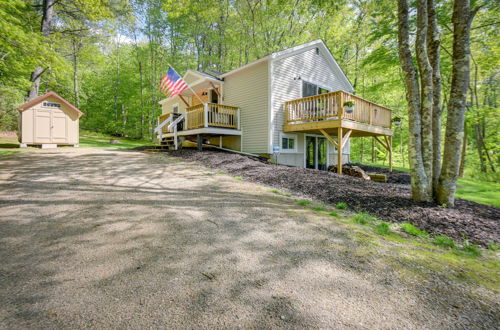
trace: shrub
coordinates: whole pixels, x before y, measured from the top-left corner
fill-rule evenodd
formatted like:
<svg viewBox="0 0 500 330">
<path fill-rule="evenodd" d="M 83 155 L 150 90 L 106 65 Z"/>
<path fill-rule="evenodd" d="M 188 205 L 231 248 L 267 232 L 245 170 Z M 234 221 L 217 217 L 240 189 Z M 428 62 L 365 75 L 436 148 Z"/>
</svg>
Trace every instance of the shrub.
<svg viewBox="0 0 500 330">
<path fill-rule="evenodd" d="M 464 239 L 462 248 L 464 252 L 468 253 L 474 256 L 480 256 L 481 254 L 480 247 L 472 243 L 470 243 L 468 239 Z"/>
<path fill-rule="evenodd" d="M 335 211 L 331 211 L 329 214 L 330 216 L 335 217 L 339 217 L 339 214 Z"/>
<path fill-rule="evenodd" d="M 353 218 L 354 221 L 361 224 L 367 224 L 367 223 L 375 221 L 377 219 L 374 217 L 369 215 L 369 214 L 363 212 L 355 215 Z"/>
<path fill-rule="evenodd" d="M 449 237 L 445 235 L 435 235 L 433 239 L 433 243 L 436 245 L 447 248 L 455 248 L 456 244 L 455 244 L 454 240 Z"/>
<path fill-rule="evenodd" d="M 303 206 L 307 206 L 307 205 L 311 204 L 311 202 L 306 200 L 299 200 L 301 201 L 297 201 L 296 204 Z"/>
<path fill-rule="evenodd" d="M 375 232 L 376 232 L 382 235 L 387 235 L 390 231 L 389 227 L 390 225 L 390 224 L 386 222 L 382 222 L 380 223 L 374 227 Z"/>
<path fill-rule="evenodd" d="M 404 223 L 401 225 L 401 229 L 408 234 L 419 237 L 427 237 L 428 235 L 428 233 L 422 230 L 421 230 L 410 223 Z"/>
<path fill-rule="evenodd" d="M 347 209 L 347 204 L 343 202 L 340 202 L 336 204 L 336 208 L 339 209 L 343 210 Z"/>
</svg>

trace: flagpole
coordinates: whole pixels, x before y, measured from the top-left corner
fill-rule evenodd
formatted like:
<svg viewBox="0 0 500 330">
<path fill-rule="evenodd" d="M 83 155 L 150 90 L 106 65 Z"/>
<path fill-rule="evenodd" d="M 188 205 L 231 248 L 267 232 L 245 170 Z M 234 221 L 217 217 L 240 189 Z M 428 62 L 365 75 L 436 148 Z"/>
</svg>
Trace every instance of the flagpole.
<svg viewBox="0 0 500 330">
<path fill-rule="evenodd" d="M 188 83 L 184 80 L 184 81 L 188 87 L 193 93 L 200 101 L 203 105 L 204 104 L 206 103 L 204 102 L 203 101 L 194 90 L 190 87 Z M 170 63 L 167 63 L 178 76 L 182 79 L 183 79 L 175 69 Z"/>
</svg>

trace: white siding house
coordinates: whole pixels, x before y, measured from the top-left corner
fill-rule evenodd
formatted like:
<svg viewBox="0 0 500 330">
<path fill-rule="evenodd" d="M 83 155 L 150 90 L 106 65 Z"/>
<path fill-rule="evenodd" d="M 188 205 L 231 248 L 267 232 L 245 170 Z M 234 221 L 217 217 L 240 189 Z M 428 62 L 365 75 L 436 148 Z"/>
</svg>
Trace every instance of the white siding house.
<svg viewBox="0 0 500 330">
<path fill-rule="evenodd" d="M 236 151 L 273 157 L 273 148 L 280 147 L 279 163 L 288 165 L 324 169 L 338 162 L 337 143 L 330 135 L 336 135 L 342 143 L 342 164 L 349 161 L 350 147 L 349 138 L 356 136 L 371 136 L 380 135 L 387 139 L 393 134 L 390 130 L 390 110 L 352 95 L 355 90 L 321 39 L 272 54 L 223 74 L 212 72 L 206 73 L 189 70 L 184 77 L 191 88 L 178 97 L 161 101 L 164 122 L 175 105 L 186 116 L 184 131 L 174 133 L 163 130 L 159 136 L 160 140 L 177 139 L 177 135 L 197 143 L 200 149 L 203 141 Z M 359 110 L 344 112 L 345 101 L 355 101 Z M 299 119 L 285 120 L 285 113 L 290 114 L 292 104 L 294 113 L 300 113 Z M 392 150 L 392 143 L 387 140 L 384 146 Z"/>
</svg>

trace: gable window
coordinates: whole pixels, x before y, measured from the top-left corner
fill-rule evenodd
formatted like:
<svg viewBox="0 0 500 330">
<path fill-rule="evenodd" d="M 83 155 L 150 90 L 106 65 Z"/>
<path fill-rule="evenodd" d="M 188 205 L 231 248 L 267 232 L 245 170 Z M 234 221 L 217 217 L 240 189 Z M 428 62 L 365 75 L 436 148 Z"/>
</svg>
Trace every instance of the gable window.
<svg viewBox="0 0 500 330">
<path fill-rule="evenodd" d="M 315 95 L 324 94 L 330 92 L 329 90 L 312 83 L 310 83 L 306 81 L 302 81 L 302 97 L 314 96 Z"/>
<path fill-rule="evenodd" d="M 43 102 L 43 107 L 53 107 L 60 108 L 61 106 L 61 104 L 52 102 Z"/>
<path fill-rule="evenodd" d="M 286 153 L 287 152 L 296 152 L 297 150 L 297 136 L 292 134 L 287 134 L 281 133 L 280 137 L 281 141 L 281 148 L 282 152 Z"/>
</svg>

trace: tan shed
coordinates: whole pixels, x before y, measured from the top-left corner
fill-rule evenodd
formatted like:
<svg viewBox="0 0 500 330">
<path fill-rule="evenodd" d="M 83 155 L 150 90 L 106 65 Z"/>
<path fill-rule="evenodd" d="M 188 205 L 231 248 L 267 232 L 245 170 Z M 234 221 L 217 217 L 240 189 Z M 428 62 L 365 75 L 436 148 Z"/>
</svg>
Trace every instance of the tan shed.
<svg viewBox="0 0 500 330">
<path fill-rule="evenodd" d="M 83 113 L 52 90 L 44 95 L 35 98 L 18 108 L 21 114 L 19 124 L 19 140 L 21 148 L 30 145 L 42 145 L 42 147 L 55 147 L 58 145 L 69 145 L 78 146 L 79 140 L 79 119 Z"/>
</svg>

